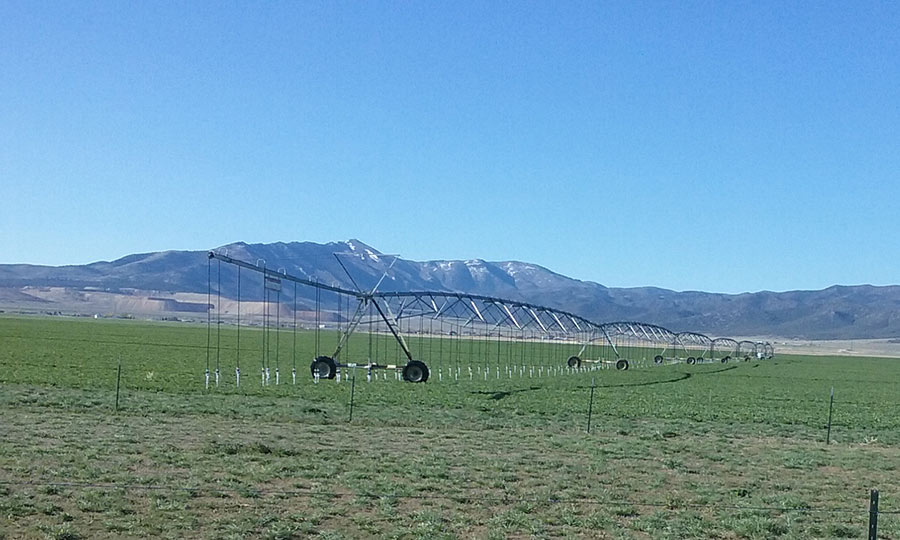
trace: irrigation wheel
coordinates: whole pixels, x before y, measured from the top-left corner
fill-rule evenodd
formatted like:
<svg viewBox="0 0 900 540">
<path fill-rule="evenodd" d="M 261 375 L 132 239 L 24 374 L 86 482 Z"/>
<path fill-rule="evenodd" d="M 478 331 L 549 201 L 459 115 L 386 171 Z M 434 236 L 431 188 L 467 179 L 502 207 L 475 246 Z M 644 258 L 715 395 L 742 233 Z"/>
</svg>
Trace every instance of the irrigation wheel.
<svg viewBox="0 0 900 540">
<path fill-rule="evenodd" d="M 688 357 L 686 361 L 688 365 L 693 365 L 696 363 L 696 359 L 693 357 Z"/>
<path fill-rule="evenodd" d="M 616 369 L 619 370 L 626 370 L 629 368 L 629 364 L 627 360 L 623 359 L 619 359 L 616 363 Z"/>
<path fill-rule="evenodd" d="M 334 379 L 336 374 L 336 365 L 333 359 L 327 356 L 320 356 L 315 358 L 310 366 L 312 376 L 315 377 L 317 372 L 320 379 Z"/>
<path fill-rule="evenodd" d="M 581 359 L 577 356 L 573 355 L 568 358 L 567 363 L 568 367 L 573 368 L 575 368 L 580 367 L 581 363 Z"/>
<path fill-rule="evenodd" d="M 409 382 L 418 383 L 426 382 L 429 376 L 429 370 L 426 364 L 420 361 L 414 360 L 410 360 L 401 372 L 404 380 Z"/>
<path fill-rule="evenodd" d="M 664 360 L 664 357 L 660 355 L 656 355 L 654 358 L 654 363 L 658 365 L 662 364 Z"/>
</svg>

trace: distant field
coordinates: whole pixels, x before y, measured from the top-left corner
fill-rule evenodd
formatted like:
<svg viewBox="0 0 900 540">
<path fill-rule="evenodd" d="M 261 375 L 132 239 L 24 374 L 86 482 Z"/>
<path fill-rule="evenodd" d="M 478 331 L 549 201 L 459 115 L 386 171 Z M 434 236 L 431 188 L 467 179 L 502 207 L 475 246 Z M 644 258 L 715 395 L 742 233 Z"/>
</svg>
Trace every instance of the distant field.
<svg viewBox="0 0 900 540">
<path fill-rule="evenodd" d="M 350 382 L 311 381 L 308 364 L 315 351 L 314 333 L 281 332 L 277 339 L 282 385 L 261 386 L 262 331 L 241 330 L 241 388 L 235 388 L 233 369 L 237 355 L 234 328 L 208 335 L 206 326 L 119 321 L 0 317 L 0 538 L 192 537 L 215 538 L 321 538 L 550 537 L 585 536 L 605 538 L 821 538 L 866 536 L 868 488 L 881 489 L 883 512 L 900 510 L 897 468 L 900 463 L 900 359 L 782 356 L 770 361 L 590 371 L 549 377 L 503 370 L 500 378 L 456 377 L 452 355 L 442 355 L 440 382 L 434 365 L 429 383 L 416 385 L 389 379 L 366 382 L 365 371 L 356 372 L 352 423 L 349 419 Z M 463 368 L 470 357 L 541 359 L 545 368 L 565 361 L 569 345 L 532 343 L 459 351 Z M 204 391 L 207 340 L 219 340 L 223 386 Z M 882 538 L 900 538 L 900 515 L 883 514 L 879 530 Z M 836 388 L 831 446 L 824 445 L 830 387 Z M 349 346 L 360 357 L 391 343 L 369 343 L 362 335 Z M 122 360 L 120 411 L 114 414 L 117 361 Z M 591 433 L 586 433 L 591 382 L 595 384 Z M 337 334 L 323 332 L 319 349 L 333 348 Z M 291 384 L 290 371 L 296 361 L 297 385 Z"/>
<path fill-rule="evenodd" d="M 813 355 L 836 355 L 850 357 L 885 357 L 900 358 L 900 339 L 893 338 L 846 340 L 809 340 L 793 339 L 789 340 L 773 338 L 757 338 L 766 341 L 772 341 L 778 350 L 790 354 Z"/>
</svg>

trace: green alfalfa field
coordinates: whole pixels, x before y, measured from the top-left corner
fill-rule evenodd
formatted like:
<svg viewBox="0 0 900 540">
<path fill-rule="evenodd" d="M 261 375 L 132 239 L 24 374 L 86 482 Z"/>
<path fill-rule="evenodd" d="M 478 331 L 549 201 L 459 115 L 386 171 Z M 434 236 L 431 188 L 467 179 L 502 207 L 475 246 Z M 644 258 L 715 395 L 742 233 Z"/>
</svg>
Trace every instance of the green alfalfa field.
<svg viewBox="0 0 900 540">
<path fill-rule="evenodd" d="M 863 538 L 867 533 L 869 489 L 881 490 L 880 538 L 900 538 L 900 489 L 896 481 L 900 464 L 900 359 L 779 356 L 771 360 L 689 366 L 682 364 L 621 371 L 603 369 L 549 376 L 526 369 L 470 379 L 464 365 L 457 381 L 450 361 L 424 385 L 379 378 L 371 383 L 360 369 L 353 380 L 313 382 L 308 370 L 315 346 L 313 332 L 278 333 L 280 384 L 260 384 L 260 329 L 242 329 L 241 387 L 234 387 L 235 329 L 209 333 L 206 325 L 0 316 L 0 538 L 525 538 Z M 203 379 L 208 362 L 220 365 L 221 385 L 206 390 Z M 825 444 L 831 387 L 835 393 L 830 445 Z M 368 346 L 361 336 L 350 349 L 363 356 Z M 336 335 L 320 335 L 322 350 L 335 345 Z M 116 411 L 116 378 L 121 361 L 121 380 Z M 208 357 L 207 340 L 221 345 Z M 592 388 L 591 432 L 586 429 Z M 553 359 L 544 352 L 527 358 Z"/>
</svg>

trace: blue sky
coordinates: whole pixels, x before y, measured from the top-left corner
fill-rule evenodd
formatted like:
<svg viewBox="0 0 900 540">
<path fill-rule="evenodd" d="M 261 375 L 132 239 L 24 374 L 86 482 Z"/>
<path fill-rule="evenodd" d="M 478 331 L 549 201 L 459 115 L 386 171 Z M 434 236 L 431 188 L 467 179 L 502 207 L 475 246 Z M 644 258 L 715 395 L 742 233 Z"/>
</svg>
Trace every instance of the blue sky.
<svg viewBox="0 0 900 540">
<path fill-rule="evenodd" d="M 78 264 L 165 249 L 205 249 L 240 240 L 248 242 L 362 240 L 379 249 L 416 260 L 450 258 L 529 261 L 580 279 L 612 286 L 644 286 L 725 292 L 822 288 L 834 284 L 897 284 L 900 264 L 900 4 L 892 2 L 397 2 L 5 2 L 0 3 L 0 263 Z"/>
</svg>

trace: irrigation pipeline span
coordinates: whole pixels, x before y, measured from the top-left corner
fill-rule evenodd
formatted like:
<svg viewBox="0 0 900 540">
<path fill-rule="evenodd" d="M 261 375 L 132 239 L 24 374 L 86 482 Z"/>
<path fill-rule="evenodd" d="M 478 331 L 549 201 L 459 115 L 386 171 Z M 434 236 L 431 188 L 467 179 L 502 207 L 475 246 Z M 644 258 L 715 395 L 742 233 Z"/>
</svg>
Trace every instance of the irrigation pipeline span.
<svg viewBox="0 0 900 540">
<path fill-rule="evenodd" d="M 336 258 L 356 290 L 290 275 L 282 268 L 273 271 L 261 258 L 254 264 L 209 251 L 208 278 L 208 304 L 207 385 L 210 377 L 211 359 L 215 357 L 214 376 L 217 384 L 222 370 L 221 324 L 237 326 L 235 373 L 240 382 L 241 326 L 263 330 L 258 358 L 263 384 L 268 384 L 273 370 L 276 385 L 280 379 L 280 365 L 286 354 L 293 360 L 291 375 L 296 380 L 297 329 L 316 330 L 310 373 L 316 380 L 336 378 L 342 368 L 365 368 L 370 379 L 374 370 L 394 371 L 396 378 L 411 382 L 426 382 L 437 368 L 440 377 L 499 377 L 503 374 L 543 373 L 604 368 L 624 370 L 634 367 L 773 359 L 775 350 L 769 342 L 740 341 L 692 332 L 675 332 L 657 325 L 637 321 L 595 322 L 569 312 L 520 301 L 449 291 L 377 291 L 390 270 L 389 266 L 372 290 L 362 290 L 336 254 Z M 283 337 L 284 330 L 292 330 L 293 336 Z M 215 344 L 212 339 L 212 324 L 216 329 Z"/>
</svg>

